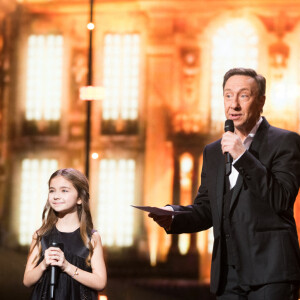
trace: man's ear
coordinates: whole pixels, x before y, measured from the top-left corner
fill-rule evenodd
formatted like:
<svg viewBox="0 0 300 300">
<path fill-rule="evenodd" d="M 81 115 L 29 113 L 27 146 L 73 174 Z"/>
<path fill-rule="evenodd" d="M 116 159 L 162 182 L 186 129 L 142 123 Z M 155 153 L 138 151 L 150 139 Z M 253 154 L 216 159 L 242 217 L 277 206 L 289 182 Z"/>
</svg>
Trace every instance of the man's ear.
<svg viewBox="0 0 300 300">
<path fill-rule="evenodd" d="M 262 96 L 258 98 L 258 104 L 261 109 L 260 110 L 262 113 L 264 105 L 265 104 L 266 96 Z"/>
<path fill-rule="evenodd" d="M 260 102 L 262 105 L 263 106 L 264 106 L 266 98 L 266 96 L 261 96 L 260 101 Z"/>
</svg>

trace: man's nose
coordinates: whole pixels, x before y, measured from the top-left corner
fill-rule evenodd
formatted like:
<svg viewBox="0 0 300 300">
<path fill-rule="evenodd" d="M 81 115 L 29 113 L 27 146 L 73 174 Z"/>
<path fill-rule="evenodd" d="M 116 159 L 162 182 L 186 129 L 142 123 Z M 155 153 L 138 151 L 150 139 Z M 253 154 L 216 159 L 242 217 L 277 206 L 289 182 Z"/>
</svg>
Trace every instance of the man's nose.
<svg viewBox="0 0 300 300">
<path fill-rule="evenodd" d="M 239 98 L 238 95 L 234 95 L 231 100 L 231 105 L 230 103 L 231 108 L 235 109 L 240 108 Z"/>
</svg>

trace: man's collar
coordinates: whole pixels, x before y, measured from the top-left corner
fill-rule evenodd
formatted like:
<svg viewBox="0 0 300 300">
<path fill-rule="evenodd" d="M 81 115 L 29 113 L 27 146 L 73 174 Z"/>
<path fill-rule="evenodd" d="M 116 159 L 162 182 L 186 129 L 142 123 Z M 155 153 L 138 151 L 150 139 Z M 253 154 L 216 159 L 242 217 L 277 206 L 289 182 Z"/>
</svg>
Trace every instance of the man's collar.
<svg viewBox="0 0 300 300">
<path fill-rule="evenodd" d="M 263 117 L 260 117 L 259 119 L 248 135 L 249 137 L 253 138 L 255 135 L 259 127 L 263 120 Z"/>
</svg>

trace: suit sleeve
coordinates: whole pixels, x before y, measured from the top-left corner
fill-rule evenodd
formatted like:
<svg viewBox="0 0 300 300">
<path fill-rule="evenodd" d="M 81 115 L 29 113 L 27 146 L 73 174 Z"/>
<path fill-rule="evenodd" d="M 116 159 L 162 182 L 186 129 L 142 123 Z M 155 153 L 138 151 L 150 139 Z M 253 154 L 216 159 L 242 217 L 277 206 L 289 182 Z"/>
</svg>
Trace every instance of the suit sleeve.
<svg viewBox="0 0 300 300">
<path fill-rule="evenodd" d="M 212 226 L 212 219 L 211 208 L 208 196 L 207 179 L 206 174 L 206 150 L 204 150 L 203 159 L 203 166 L 201 174 L 201 184 L 199 188 L 195 199 L 193 204 L 188 206 L 172 205 L 173 209 L 176 211 L 190 211 L 190 213 L 176 215 L 173 220 L 172 224 L 171 229 L 168 233 L 191 233 L 200 231 L 208 229 Z"/>
<path fill-rule="evenodd" d="M 269 163 L 264 164 L 249 151 L 246 151 L 238 161 L 233 165 L 235 167 L 243 178 L 244 184 L 257 199 L 261 199 L 268 202 L 270 207 L 278 214 L 280 214 L 288 211 L 291 212 L 298 193 L 300 182 L 300 137 L 297 133 L 289 132 L 280 137 L 269 151 L 270 151 Z"/>
</svg>

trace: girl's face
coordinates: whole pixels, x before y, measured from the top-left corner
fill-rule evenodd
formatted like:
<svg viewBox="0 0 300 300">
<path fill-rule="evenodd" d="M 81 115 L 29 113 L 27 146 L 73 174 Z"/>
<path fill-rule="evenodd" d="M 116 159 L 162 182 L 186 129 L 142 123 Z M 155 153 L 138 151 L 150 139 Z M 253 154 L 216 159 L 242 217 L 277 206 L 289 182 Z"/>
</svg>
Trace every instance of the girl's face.
<svg viewBox="0 0 300 300">
<path fill-rule="evenodd" d="M 50 205 L 56 212 L 61 213 L 67 213 L 77 211 L 77 205 L 82 203 L 81 199 L 78 197 L 78 193 L 72 183 L 61 176 L 57 176 L 50 180 L 49 189 L 48 200 Z"/>
</svg>

